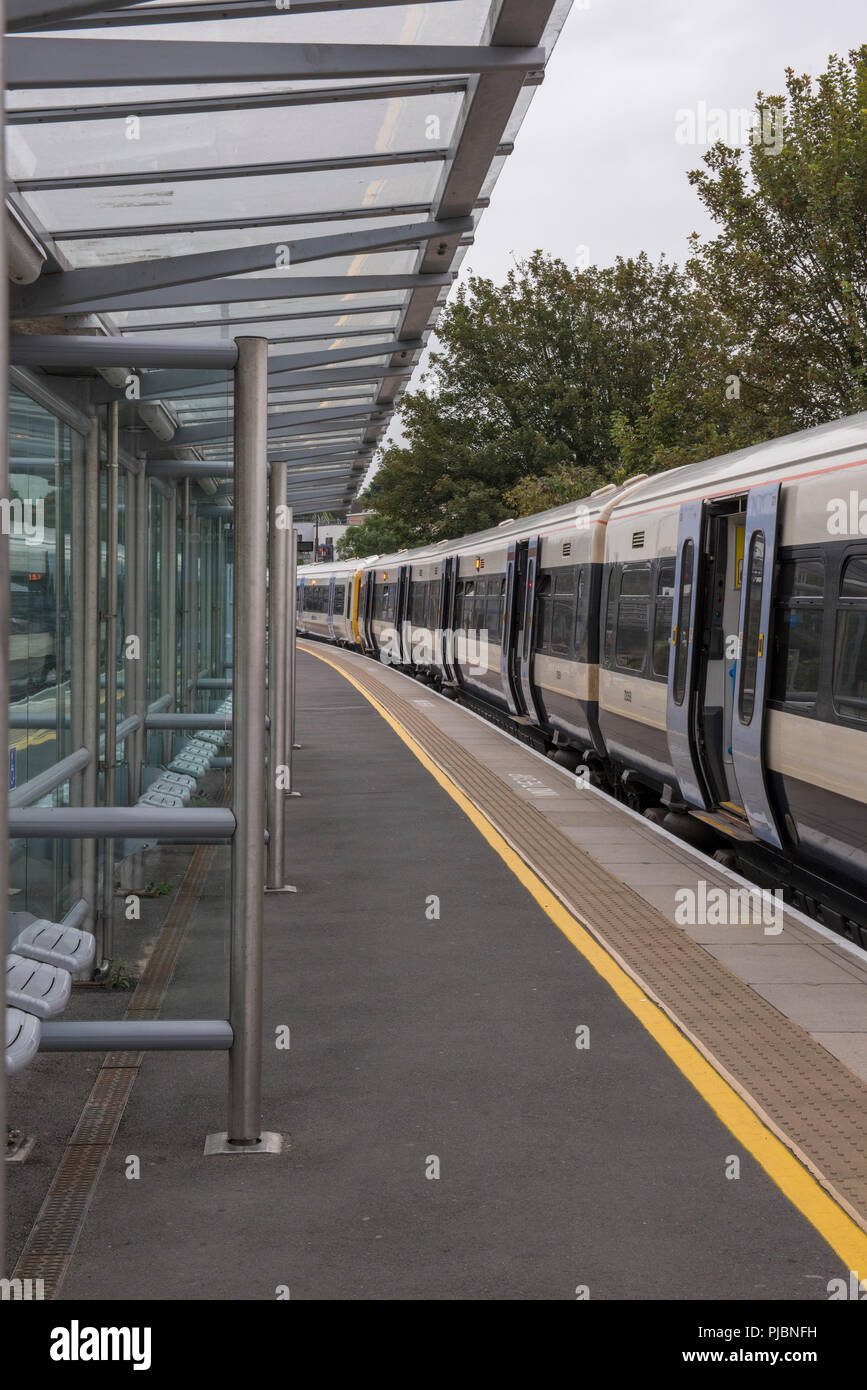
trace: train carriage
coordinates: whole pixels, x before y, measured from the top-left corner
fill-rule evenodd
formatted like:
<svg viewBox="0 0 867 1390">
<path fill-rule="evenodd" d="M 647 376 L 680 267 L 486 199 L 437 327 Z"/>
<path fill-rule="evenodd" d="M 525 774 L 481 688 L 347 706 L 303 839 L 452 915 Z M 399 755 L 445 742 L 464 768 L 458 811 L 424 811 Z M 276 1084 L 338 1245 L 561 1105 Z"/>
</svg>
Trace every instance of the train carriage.
<svg viewBox="0 0 867 1390">
<path fill-rule="evenodd" d="M 683 834 L 793 890 L 800 902 L 846 932 L 867 923 L 867 413 L 708 461 L 603 488 L 586 500 L 457 540 L 343 566 L 314 566 L 304 571 L 303 604 L 318 585 L 328 591 L 299 612 L 304 629 L 385 660 L 491 712 L 572 766 L 583 760 L 614 793 Z M 339 583 L 350 597 L 335 618 L 332 594 Z"/>
</svg>

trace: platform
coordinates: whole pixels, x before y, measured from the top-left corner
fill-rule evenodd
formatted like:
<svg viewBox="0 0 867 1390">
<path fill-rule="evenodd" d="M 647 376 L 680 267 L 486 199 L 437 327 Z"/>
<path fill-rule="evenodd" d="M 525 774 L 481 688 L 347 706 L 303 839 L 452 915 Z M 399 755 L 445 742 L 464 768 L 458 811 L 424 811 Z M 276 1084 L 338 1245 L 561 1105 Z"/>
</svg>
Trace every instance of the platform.
<svg viewBox="0 0 867 1390">
<path fill-rule="evenodd" d="M 63 1299 L 576 1299 L 805 1299 L 828 1300 L 828 1281 L 867 1267 L 867 1162 L 863 1137 L 867 972 L 863 956 L 788 913 L 781 933 L 766 937 L 763 928 L 678 926 L 672 918 L 675 891 L 697 883 L 731 886 L 733 877 L 485 723 L 395 672 L 326 647 L 302 644 L 298 659 L 297 788 L 287 820 L 288 864 L 299 894 L 267 897 L 264 1126 L 287 1139 L 280 1155 L 204 1157 L 204 1135 L 223 1127 L 225 1060 L 212 1054 L 163 1054 L 109 1059 L 112 1074 L 133 1072 L 116 1134 L 102 1135 L 102 1153 L 79 1228 L 59 1253 L 31 1236 L 18 1276 L 59 1268 L 55 1292 Z M 214 1016 L 225 994 L 225 850 L 199 859 L 182 908 L 169 922 L 178 952 L 171 982 L 149 1000 L 165 1017 Z M 130 1157 L 140 1159 L 140 1177 L 128 1178 Z"/>
</svg>

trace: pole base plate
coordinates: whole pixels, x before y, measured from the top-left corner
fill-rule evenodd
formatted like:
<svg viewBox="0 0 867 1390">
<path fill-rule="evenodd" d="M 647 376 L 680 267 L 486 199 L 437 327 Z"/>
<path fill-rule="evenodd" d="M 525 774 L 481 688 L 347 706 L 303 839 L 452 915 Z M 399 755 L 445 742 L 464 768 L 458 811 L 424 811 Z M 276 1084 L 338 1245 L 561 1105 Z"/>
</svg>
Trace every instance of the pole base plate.
<svg viewBox="0 0 867 1390">
<path fill-rule="evenodd" d="M 283 1136 L 275 1132 L 262 1131 L 258 1142 L 251 1145 L 229 1144 L 227 1132 L 212 1133 L 206 1137 L 203 1156 L 228 1155 L 280 1154 L 283 1149 Z"/>
</svg>

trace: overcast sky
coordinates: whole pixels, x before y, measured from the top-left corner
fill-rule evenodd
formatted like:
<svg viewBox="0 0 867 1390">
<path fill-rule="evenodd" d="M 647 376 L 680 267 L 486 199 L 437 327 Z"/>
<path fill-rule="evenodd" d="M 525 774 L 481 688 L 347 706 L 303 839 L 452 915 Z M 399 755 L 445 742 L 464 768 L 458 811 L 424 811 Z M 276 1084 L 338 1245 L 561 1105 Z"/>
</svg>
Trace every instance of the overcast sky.
<svg viewBox="0 0 867 1390">
<path fill-rule="evenodd" d="M 515 259 L 542 248 L 575 265 L 578 247 L 587 247 L 591 262 L 609 265 L 617 255 L 634 255 L 642 250 L 683 262 L 689 233 L 710 231 L 709 221 L 685 173 L 700 166 L 704 147 L 677 142 L 678 111 L 753 110 L 757 92 L 784 93 L 786 67 L 817 76 L 832 52 L 843 56 L 867 40 L 867 5 L 861 0 L 726 0 L 719 4 L 688 0 L 576 0 L 499 180 L 462 266 L 461 279 L 469 269 L 501 282 Z M 393 423 L 388 438 L 398 435 Z"/>
</svg>

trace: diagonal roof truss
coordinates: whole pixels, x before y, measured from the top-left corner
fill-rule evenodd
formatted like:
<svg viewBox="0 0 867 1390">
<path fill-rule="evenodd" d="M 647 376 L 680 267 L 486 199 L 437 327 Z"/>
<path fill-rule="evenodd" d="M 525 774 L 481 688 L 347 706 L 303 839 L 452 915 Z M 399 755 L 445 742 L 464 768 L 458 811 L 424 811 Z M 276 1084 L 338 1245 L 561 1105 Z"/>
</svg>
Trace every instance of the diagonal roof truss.
<svg viewBox="0 0 867 1390">
<path fill-rule="evenodd" d="M 44 346 L 55 333 L 99 332 L 111 339 L 91 365 L 108 379 L 92 383 L 91 401 L 119 400 L 139 429 L 156 405 L 165 415 L 160 438 L 147 434 L 155 470 L 188 460 L 194 477 L 211 463 L 218 474 L 231 436 L 231 402 L 221 350 L 245 333 L 269 338 L 269 457 L 289 462 L 289 501 L 306 508 L 347 505 L 361 491 L 371 459 L 438 317 L 571 5 L 571 0 L 219 0 L 6 0 L 10 208 L 41 254 L 41 272 L 11 290 L 12 329 L 31 338 L 12 358 L 49 371 L 70 370 L 69 357 Z M 106 365 L 110 361 L 136 375 L 138 394 L 131 403 Z"/>
</svg>

